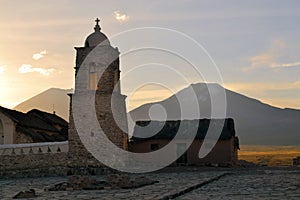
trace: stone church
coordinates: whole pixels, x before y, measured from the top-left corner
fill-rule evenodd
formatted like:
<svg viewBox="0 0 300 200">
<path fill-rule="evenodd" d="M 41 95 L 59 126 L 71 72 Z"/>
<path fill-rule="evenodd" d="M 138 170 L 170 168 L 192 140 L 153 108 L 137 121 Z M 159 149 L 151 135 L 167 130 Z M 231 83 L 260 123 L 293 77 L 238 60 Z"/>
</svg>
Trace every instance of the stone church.
<svg viewBox="0 0 300 200">
<path fill-rule="evenodd" d="M 120 77 L 120 61 L 118 48 L 112 47 L 106 35 L 102 32 L 97 18 L 94 32 L 87 37 L 83 47 L 75 47 L 76 52 L 75 71 L 75 89 L 73 94 L 69 94 L 71 99 L 70 104 L 70 116 L 67 131 L 68 142 L 63 142 L 62 147 L 68 144 L 68 150 L 64 151 L 38 152 L 30 151 L 26 154 L 17 154 L 13 146 L 6 149 L 5 145 L 0 145 L 0 177 L 14 170 L 32 169 L 32 175 L 38 175 L 35 170 L 40 170 L 40 173 L 52 174 L 80 174 L 84 173 L 99 174 L 112 171 L 102 163 L 93 157 L 93 155 L 87 150 L 82 141 L 82 132 L 79 133 L 76 120 L 78 116 L 72 114 L 77 113 L 81 122 L 88 122 L 89 108 L 93 107 L 95 112 L 93 114 L 96 119 L 96 123 L 100 125 L 104 133 L 110 141 L 122 149 L 138 153 L 145 153 L 158 150 L 170 142 L 176 134 L 179 124 L 183 123 L 186 127 L 186 135 L 190 135 L 190 129 L 193 128 L 194 121 L 181 120 L 162 122 L 153 122 L 158 124 L 165 123 L 164 127 L 157 135 L 147 138 L 132 137 L 130 142 L 126 131 L 127 124 L 125 100 L 126 96 L 121 94 Z M 206 134 L 208 125 L 212 121 L 209 119 L 200 119 L 199 125 L 195 141 L 189 149 L 175 163 L 181 164 L 194 165 L 205 163 L 225 163 L 234 164 L 237 160 L 238 140 L 236 136 L 233 119 L 226 119 L 225 124 L 220 121 L 214 121 L 215 125 L 224 127 L 220 138 L 209 156 L 203 160 L 198 159 L 199 148 L 201 145 Z M 0 139 L 8 135 L 6 124 L 16 124 L 17 130 L 26 129 L 30 128 L 31 133 L 27 135 L 31 142 L 35 142 L 36 136 L 34 132 L 38 133 L 40 129 L 45 129 L 47 122 L 57 129 L 61 123 L 55 115 L 49 114 L 34 110 L 26 114 L 0 108 Z M 89 123 L 83 123 L 84 136 L 93 141 L 94 133 L 91 128 L 93 124 Z M 186 142 L 186 138 L 182 137 L 177 141 L 171 153 L 176 154 L 177 150 L 183 147 Z M 137 121 L 134 130 L 133 136 L 139 135 L 139 127 L 148 125 L 149 121 Z M 83 104 L 82 107 L 73 107 L 75 102 L 86 99 L 90 99 L 94 101 L 87 104 Z M 37 123 L 44 119 L 44 126 L 38 127 L 41 123 Z M 108 153 L 111 158 L 115 159 L 114 155 L 109 151 Z M 55 134 L 50 129 L 46 132 L 51 135 Z M 103 147 L 99 144 L 100 151 L 104 151 Z M 89 59 L 92 53 L 95 59 Z M 73 112 L 73 108 L 80 109 Z M 141 135 L 148 135 L 148 132 L 144 133 Z M 7 118 L 7 123 L 2 120 Z M 64 132 L 66 128 L 59 130 Z M 30 144 L 28 148 L 34 148 Z M 7 152 L 4 156 L 3 152 Z"/>
<path fill-rule="evenodd" d="M 120 66 L 119 53 L 118 49 L 111 46 L 110 42 L 105 34 L 101 32 L 98 18 L 94 28 L 94 32 L 87 37 L 84 43 L 84 47 L 75 47 L 76 51 L 76 57 L 75 76 L 79 74 L 79 70 L 83 71 L 83 79 L 75 79 L 75 93 L 71 95 L 69 130 L 69 160 L 71 168 L 96 167 L 100 167 L 104 165 L 95 159 L 86 149 L 81 141 L 78 133 L 75 127 L 74 119 L 72 115 L 72 99 L 76 94 L 78 99 L 83 98 L 95 93 L 95 109 L 98 121 L 107 137 L 116 145 L 126 150 L 138 153 L 144 153 L 159 149 L 171 141 L 174 136 L 173 126 L 176 127 L 177 122 L 166 122 L 168 127 L 164 129 L 154 137 L 139 139 L 132 136 L 130 144 L 127 134 L 120 129 L 114 118 L 112 104 L 112 100 L 117 107 L 117 111 L 123 122 L 127 122 L 126 115 L 125 96 L 121 94 L 121 90 L 119 82 L 120 76 Z M 237 161 L 238 140 L 235 134 L 233 119 L 226 119 L 226 124 L 221 124 L 223 120 L 213 121 L 220 126 L 224 126 L 221 136 L 219 140 L 212 151 L 206 159 L 198 159 L 198 152 L 206 133 L 208 125 L 211 120 L 200 120 L 199 128 L 196 140 L 188 151 L 184 154 L 186 157 L 184 163 L 191 165 L 205 163 L 227 163 L 232 164 Z M 99 58 L 97 62 L 84 62 L 90 53 Z M 105 60 L 112 55 L 116 55 L 114 60 L 110 62 L 108 68 L 105 64 Z M 139 130 L 139 122 L 136 123 L 133 135 Z M 86 135 L 93 134 L 88 132 L 89 127 L 86 127 Z M 181 140 L 177 142 L 181 144 L 185 141 Z M 176 154 L 176 147 L 174 147 L 174 154 Z M 82 120 L 84 120 L 85 115 L 82 115 Z M 179 120 L 178 123 L 185 123 Z M 127 127 L 127 123 L 122 125 Z M 189 128 L 185 131 L 189 132 Z"/>
<path fill-rule="evenodd" d="M 69 159 L 70 167 L 78 168 L 83 167 L 99 167 L 103 165 L 92 156 L 86 149 L 81 141 L 75 126 L 72 110 L 72 104 L 74 96 L 76 95 L 77 99 L 84 98 L 93 94 L 95 95 L 95 100 L 94 105 L 98 121 L 109 140 L 119 147 L 128 150 L 128 134 L 121 130 L 115 121 L 112 110 L 117 110 L 119 116 L 124 120 L 121 121 L 127 123 L 126 116 L 125 96 L 121 94 L 120 83 L 119 85 L 120 73 L 119 49 L 112 47 L 106 35 L 102 33 L 99 23 L 100 19 L 96 19 L 96 24 L 94 28 L 94 32 L 87 37 L 84 43 L 84 47 L 75 47 L 76 52 L 75 79 L 75 89 L 74 94 L 70 94 L 71 98 L 69 128 Z M 91 51 L 96 51 L 96 55 L 99 61 L 100 62 L 84 62 L 87 56 L 93 52 Z M 106 66 L 102 61 L 106 59 L 112 55 L 116 58 Z M 77 78 L 80 69 L 84 74 L 84 76 L 81 80 Z M 112 108 L 111 103 L 112 99 L 117 108 Z M 87 135 L 92 134 L 87 131 Z M 124 123 L 124 127 L 128 126 Z M 78 112 L 80 113 L 84 111 L 83 110 Z M 82 120 L 85 120 L 83 115 Z"/>
</svg>

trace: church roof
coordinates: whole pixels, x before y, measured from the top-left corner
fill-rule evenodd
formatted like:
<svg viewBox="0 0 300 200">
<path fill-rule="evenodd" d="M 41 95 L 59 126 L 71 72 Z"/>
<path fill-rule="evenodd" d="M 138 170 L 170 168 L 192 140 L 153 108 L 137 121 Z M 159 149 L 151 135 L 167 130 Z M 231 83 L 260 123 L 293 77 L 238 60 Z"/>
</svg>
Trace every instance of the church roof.
<svg viewBox="0 0 300 200">
<path fill-rule="evenodd" d="M 94 33 L 91 34 L 86 38 L 85 43 L 85 47 L 96 47 L 98 45 L 110 45 L 110 43 L 107 37 L 104 33 L 101 32 L 101 27 L 99 25 L 100 20 L 98 18 L 94 21 L 96 21 L 96 24 L 94 28 Z"/>
<path fill-rule="evenodd" d="M 43 120 L 47 120 L 47 122 L 52 124 L 55 125 L 65 126 L 67 123 L 64 119 L 60 117 L 55 114 L 53 114 L 45 112 L 42 111 L 37 109 L 34 109 L 27 112 L 27 115 L 29 115 L 33 116 L 38 117 Z"/>
<path fill-rule="evenodd" d="M 235 136 L 235 132 L 234 123 L 233 119 L 229 118 L 225 119 L 207 119 L 181 120 L 159 121 L 137 121 L 131 141 L 135 143 L 150 140 L 171 140 L 175 137 L 177 133 L 179 128 L 183 131 L 181 135 L 178 135 L 178 139 L 192 139 L 192 133 L 196 133 L 195 140 L 203 140 L 206 136 L 209 125 L 212 130 L 219 128 L 222 130 L 219 140 L 226 140 L 230 139 Z M 153 135 L 156 130 L 157 134 Z M 143 137 L 137 137 L 141 135 Z M 147 127 L 149 124 L 149 128 Z"/>
</svg>

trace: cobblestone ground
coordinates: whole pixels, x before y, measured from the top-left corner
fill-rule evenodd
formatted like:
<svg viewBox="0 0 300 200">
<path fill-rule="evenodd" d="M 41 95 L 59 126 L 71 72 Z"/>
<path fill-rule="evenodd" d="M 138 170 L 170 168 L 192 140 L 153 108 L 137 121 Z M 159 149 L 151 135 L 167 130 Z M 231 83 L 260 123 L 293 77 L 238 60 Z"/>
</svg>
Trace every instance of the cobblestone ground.
<svg viewBox="0 0 300 200">
<path fill-rule="evenodd" d="M 143 175 L 153 180 L 158 180 L 159 183 L 135 189 L 125 190 L 103 190 L 81 191 L 55 192 L 45 191 L 44 189 L 57 183 L 68 180 L 64 177 L 38 178 L 12 179 L 0 180 L 0 199 L 11 199 L 17 192 L 31 189 L 35 189 L 37 193 L 38 197 L 33 199 L 125 199 L 133 200 L 138 199 L 166 199 L 174 198 L 179 195 L 181 195 L 175 199 L 179 200 L 196 199 L 300 199 L 300 170 L 287 169 L 283 170 L 265 169 L 256 169 L 238 170 L 234 169 L 214 170 L 215 169 L 202 171 L 200 167 L 197 171 L 173 173 L 155 173 Z M 104 176 L 96 176 L 98 180 L 104 179 Z M 133 177 L 142 175 L 131 175 Z"/>
<path fill-rule="evenodd" d="M 213 182 L 179 197 L 175 200 L 206 199 L 273 199 L 300 199 L 300 170 L 252 170 L 248 171 L 233 172 L 232 175 L 222 177 L 222 178 L 217 181 Z"/>
<path fill-rule="evenodd" d="M 137 199 L 160 199 L 168 194 L 172 194 L 185 189 L 200 182 L 209 180 L 211 177 L 215 177 L 224 173 L 220 171 L 216 171 L 214 172 L 194 172 L 172 173 L 158 173 L 143 175 L 151 179 L 160 181 L 159 183 L 135 189 L 107 190 L 79 191 L 67 191 L 69 192 L 61 191 L 53 191 L 44 191 L 44 189 L 50 186 L 63 181 L 67 181 L 67 178 L 59 178 L 55 177 L 51 178 L 16 179 L 10 180 L 4 180 L 0 181 L 0 199 L 11 199 L 17 192 L 31 189 L 35 189 L 39 197 L 34 199 L 84 199 L 88 200 L 91 199 L 128 199 L 132 200 Z M 97 178 L 99 180 L 104 180 L 105 176 L 98 176 L 94 178 Z M 141 176 L 141 175 L 131 175 L 132 177 Z"/>
</svg>

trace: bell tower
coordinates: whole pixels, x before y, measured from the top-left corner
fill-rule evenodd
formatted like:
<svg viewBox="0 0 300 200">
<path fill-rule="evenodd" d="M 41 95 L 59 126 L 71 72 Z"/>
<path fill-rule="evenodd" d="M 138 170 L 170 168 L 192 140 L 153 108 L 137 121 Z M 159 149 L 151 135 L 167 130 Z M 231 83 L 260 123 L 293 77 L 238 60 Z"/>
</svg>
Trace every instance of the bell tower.
<svg viewBox="0 0 300 200">
<path fill-rule="evenodd" d="M 103 165 L 88 152 L 81 141 L 75 126 L 72 110 L 72 96 L 74 95 L 78 98 L 93 94 L 95 94 L 95 108 L 98 121 L 101 127 L 109 140 L 119 147 L 128 150 L 128 140 L 127 129 L 126 109 L 125 102 L 126 96 L 122 95 L 119 81 L 120 77 L 120 64 L 118 48 L 112 47 L 106 35 L 101 32 L 101 28 L 99 24 L 100 21 L 97 17 L 94 32 L 87 37 L 84 44 L 84 47 L 75 47 L 76 54 L 75 77 L 77 77 L 79 70 L 84 73 L 84 78 L 79 79 L 75 78 L 75 84 L 75 89 L 74 94 L 71 95 L 70 108 L 69 131 L 69 167 L 74 169 L 78 168 L 99 167 Z M 94 134 L 89 131 L 89 127 L 87 127 L 87 135 Z M 98 59 L 89 59 L 91 54 Z M 122 129 L 120 127 L 120 121 L 121 123 Z M 117 118 L 115 115 L 117 111 Z M 125 126 L 126 131 L 123 130 Z"/>
</svg>

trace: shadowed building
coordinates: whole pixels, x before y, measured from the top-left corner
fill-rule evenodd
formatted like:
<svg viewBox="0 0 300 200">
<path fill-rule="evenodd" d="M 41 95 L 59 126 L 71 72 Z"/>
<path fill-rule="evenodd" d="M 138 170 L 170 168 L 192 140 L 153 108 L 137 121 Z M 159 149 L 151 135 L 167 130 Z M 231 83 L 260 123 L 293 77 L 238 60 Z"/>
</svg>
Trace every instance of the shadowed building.
<svg viewBox="0 0 300 200">
<path fill-rule="evenodd" d="M 237 150 L 239 149 L 238 138 L 236 137 L 233 118 L 224 120 L 216 119 L 187 120 L 159 121 L 137 121 L 130 144 L 130 150 L 136 153 L 145 153 L 157 150 L 170 143 L 170 141 L 174 139 L 175 141 L 173 153 L 178 155 L 178 159 L 174 164 L 200 165 L 207 164 L 227 164 L 234 165 L 237 161 Z M 211 151 L 206 157 L 199 159 L 198 155 L 204 139 L 206 137 L 209 125 L 213 131 L 218 129 L 218 127 L 223 127 L 218 141 Z M 187 141 L 192 141 L 190 147 L 180 156 L 183 151 L 187 148 Z M 157 127 L 161 127 L 157 134 L 147 137 L 154 132 Z M 184 131 L 175 139 L 173 138 L 178 134 L 179 127 Z M 150 129 L 145 129 L 151 122 Z M 192 133 L 196 133 L 193 140 Z M 135 135 L 144 136 L 142 137 L 135 137 Z"/>
<path fill-rule="evenodd" d="M 30 143 L 51 142 L 66 141 L 68 138 L 68 124 L 65 120 L 54 114 L 43 112 L 39 110 L 34 109 L 26 113 L 23 113 L 18 111 L 0 107 L 0 144 L 15 144 Z"/>
</svg>

